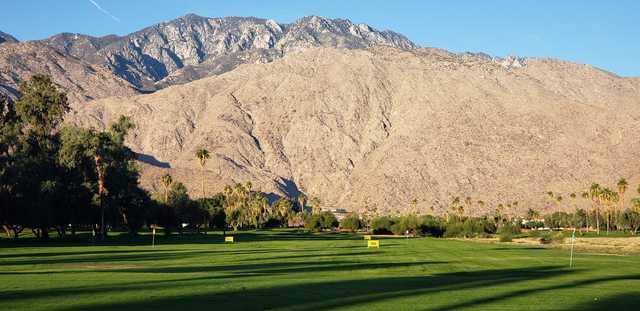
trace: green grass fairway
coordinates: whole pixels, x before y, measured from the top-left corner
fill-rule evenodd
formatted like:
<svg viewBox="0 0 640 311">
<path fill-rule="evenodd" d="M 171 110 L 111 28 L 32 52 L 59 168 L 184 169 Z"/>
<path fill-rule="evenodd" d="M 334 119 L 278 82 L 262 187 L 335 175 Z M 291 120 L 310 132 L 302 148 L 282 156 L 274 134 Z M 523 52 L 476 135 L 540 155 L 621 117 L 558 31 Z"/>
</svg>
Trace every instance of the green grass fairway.
<svg viewBox="0 0 640 311">
<path fill-rule="evenodd" d="M 154 249 L 150 245 L 150 236 L 143 236 L 130 243 L 117 237 L 101 246 L 54 242 L 49 243 L 0 241 L 0 310 L 255 310 L 268 309 L 291 310 L 456 310 L 638 310 L 640 306 L 640 256 L 623 256 L 577 253 L 574 269 L 569 269 L 569 252 L 562 250 L 426 238 L 407 239 L 383 239 L 381 249 L 368 249 L 360 236 L 341 234 L 308 234 L 291 231 L 263 231 L 237 234 L 235 244 L 224 244 L 219 233 L 206 236 L 164 239 Z"/>
</svg>

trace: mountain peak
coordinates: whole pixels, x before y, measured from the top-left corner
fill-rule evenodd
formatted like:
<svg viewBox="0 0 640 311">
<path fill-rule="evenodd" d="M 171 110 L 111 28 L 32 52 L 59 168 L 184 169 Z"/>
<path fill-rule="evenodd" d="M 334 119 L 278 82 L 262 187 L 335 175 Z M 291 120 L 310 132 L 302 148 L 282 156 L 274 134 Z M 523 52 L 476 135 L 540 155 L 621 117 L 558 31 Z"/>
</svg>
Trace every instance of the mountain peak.
<svg viewBox="0 0 640 311">
<path fill-rule="evenodd" d="M 389 46 L 401 49 L 412 49 L 418 46 L 402 35 L 388 31 L 379 31 L 365 24 L 355 24 L 346 19 L 331 19 L 314 15 L 303 17 L 290 24 L 282 24 L 275 21 L 253 17 L 233 17 L 211 18 L 189 13 L 173 20 L 153 25 L 122 37 L 111 36 L 98 38 L 76 34 L 61 34 L 45 40 L 51 46 L 93 64 L 105 65 L 117 75 L 139 88 L 153 90 L 167 85 L 186 82 L 231 70 L 243 63 L 260 63 L 269 62 L 287 53 L 315 47 L 325 47 L 353 49 L 380 46 Z"/>
<path fill-rule="evenodd" d="M 0 43 L 9 42 L 19 42 L 16 38 L 9 34 L 4 32 L 0 31 Z"/>
</svg>

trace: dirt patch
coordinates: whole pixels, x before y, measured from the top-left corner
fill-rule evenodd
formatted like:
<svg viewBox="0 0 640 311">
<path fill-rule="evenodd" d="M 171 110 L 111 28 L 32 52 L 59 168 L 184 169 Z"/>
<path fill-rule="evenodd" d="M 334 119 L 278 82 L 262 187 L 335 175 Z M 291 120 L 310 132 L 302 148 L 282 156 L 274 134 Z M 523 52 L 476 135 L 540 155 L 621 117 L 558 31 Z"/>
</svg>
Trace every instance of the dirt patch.
<svg viewBox="0 0 640 311">
<path fill-rule="evenodd" d="M 575 242 L 574 246 L 574 250 L 579 251 L 586 251 L 607 254 L 617 254 L 621 255 L 632 254 L 640 254 L 640 237 L 628 237 L 608 238 L 604 237 L 586 238 L 580 238 L 578 237 Z M 539 238 L 531 237 L 526 238 L 516 238 L 511 242 L 505 243 L 505 244 L 529 246 L 536 246 L 546 248 L 556 248 L 569 249 L 571 246 L 571 238 L 565 238 L 563 243 L 543 244 L 540 243 Z M 500 243 L 498 238 L 489 238 L 463 239 L 457 238 L 453 240 L 471 241 L 483 243 Z"/>
</svg>

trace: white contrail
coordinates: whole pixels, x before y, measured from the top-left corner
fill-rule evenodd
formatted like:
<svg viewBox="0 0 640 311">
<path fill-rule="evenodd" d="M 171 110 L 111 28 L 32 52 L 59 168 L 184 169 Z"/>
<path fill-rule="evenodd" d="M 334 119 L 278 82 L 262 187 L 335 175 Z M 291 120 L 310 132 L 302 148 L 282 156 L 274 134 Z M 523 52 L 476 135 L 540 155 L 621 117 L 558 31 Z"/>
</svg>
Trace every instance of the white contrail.
<svg viewBox="0 0 640 311">
<path fill-rule="evenodd" d="M 102 12 L 110 17 L 117 22 L 120 22 L 120 19 L 113 15 L 111 13 L 104 9 L 97 3 L 93 0 L 89 0 L 96 8 Z"/>
</svg>

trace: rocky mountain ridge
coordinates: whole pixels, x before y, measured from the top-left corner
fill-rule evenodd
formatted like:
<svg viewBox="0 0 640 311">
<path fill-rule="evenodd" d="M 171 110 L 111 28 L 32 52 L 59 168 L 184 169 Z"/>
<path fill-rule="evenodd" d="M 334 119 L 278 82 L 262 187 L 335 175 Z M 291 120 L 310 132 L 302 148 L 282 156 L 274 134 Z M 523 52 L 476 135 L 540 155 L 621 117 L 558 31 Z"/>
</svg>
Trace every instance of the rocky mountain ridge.
<svg viewBox="0 0 640 311">
<path fill-rule="evenodd" d="M 6 42 L 14 43 L 19 41 L 16 38 L 7 33 L 0 31 L 0 44 Z"/>
<path fill-rule="evenodd" d="M 230 70 L 243 63 L 261 63 L 271 61 L 285 54 L 312 47 L 361 48 L 384 45 L 405 49 L 412 49 L 418 47 L 405 37 L 392 31 L 378 31 L 365 24 L 355 24 L 348 20 L 340 19 L 331 19 L 315 16 L 306 17 L 289 24 L 281 24 L 276 21 L 249 17 L 208 18 L 190 14 L 171 21 L 154 25 L 122 37 L 115 36 L 95 37 L 77 34 L 60 34 L 41 41 L 59 50 L 93 64 L 104 64 L 116 74 L 139 88 L 152 90 L 176 83 L 183 83 Z"/>
</svg>

